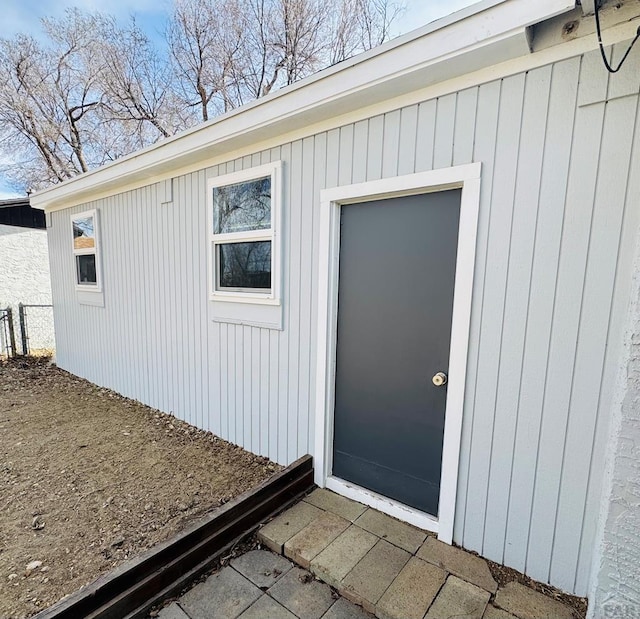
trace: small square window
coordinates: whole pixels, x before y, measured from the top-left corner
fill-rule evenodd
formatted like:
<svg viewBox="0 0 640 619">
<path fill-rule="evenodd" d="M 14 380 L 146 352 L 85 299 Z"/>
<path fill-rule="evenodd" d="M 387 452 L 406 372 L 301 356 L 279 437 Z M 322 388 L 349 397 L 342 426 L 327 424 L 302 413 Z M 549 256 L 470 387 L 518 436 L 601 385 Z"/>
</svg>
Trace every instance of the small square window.
<svg viewBox="0 0 640 619">
<path fill-rule="evenodd" d="M 209 227 L 211 300 L 279 303 L 279 288 L 278 267 L 279 249 L 276 242 L 280 203 L 279 191 L 281 166 L 279 162 L 212 179 L 209 183 L 209 196 L 210 222 Z"/>
<path fill-rule="evenodd" d="M 75 281 L 77 289 L 100 291 L 100 276 L 98 232 L 97 211 L 93 210 L 78 215 L 72 219 L 72 246 L 75 262 Z"/>
</svg>

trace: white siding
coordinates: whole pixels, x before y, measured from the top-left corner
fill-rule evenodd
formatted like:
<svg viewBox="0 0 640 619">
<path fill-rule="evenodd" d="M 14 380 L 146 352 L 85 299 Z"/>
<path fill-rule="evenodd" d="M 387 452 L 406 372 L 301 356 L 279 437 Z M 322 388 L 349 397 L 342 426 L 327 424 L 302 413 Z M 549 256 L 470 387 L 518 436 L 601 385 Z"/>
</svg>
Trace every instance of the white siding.
<svg viewBox="0 0 640 619">
<path fill-rule="evenodd" d="M 173 203 L 163 204 L 164 183 L 53 214 L 50 234 L 59 363 L 64 368 L 203 427 L 253 451 L 285 464 L 312 450 L 316 314 L 314 279 L 317 267 L 319 193 L 322 188 L 476 161 L 484 163 L 454 541 L 570 592 L 586 594 L 594 538 L 613 382 L 629 286 L 634 234 L 638 221 L 637 197 L 626 193 L 630 153 L 640 153 L 640 137 L 635 123 L 638 103 L 637 62 L 624 70 L 625 88 L 608 79 L 593 53 L 348 125 L 223 165 L 173 179 Z M 206 290 L 205 178 L 276 160 L 284 161 L 284 330 L 213 322 L 208 312 Z M 73 263 L 68 241 L 70 213 L 97 207 L 101 213 L 104 281 L 104 308 L 79 304 L 73 286 Z"/>
</svg>

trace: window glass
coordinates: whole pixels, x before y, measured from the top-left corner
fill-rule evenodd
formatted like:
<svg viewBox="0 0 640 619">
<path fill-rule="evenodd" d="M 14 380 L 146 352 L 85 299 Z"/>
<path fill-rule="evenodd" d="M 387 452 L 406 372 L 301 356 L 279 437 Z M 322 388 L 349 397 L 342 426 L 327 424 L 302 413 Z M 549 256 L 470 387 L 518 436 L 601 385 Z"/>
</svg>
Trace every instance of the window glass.
<svg viewBox="0 0 640 619">
<path fill-rule="evenodd" d="M 97 284 L 96 258 L 95 254 L 76 255 L 77 275 L 77 282 L 81 285 L 93 285 Z"/>
<path fill-rule="evenodd" d="M 218 263 L 219 267 L 218 282 L 220 288 L 271 289 L 271 241 L 258 241 L 254 242 L 218 244 Z"/>
<path fill-rule="evenodd" d="M 277 229 L 279 224 L 281 208 L 281 162 L 274 162 L 209 179 L 207 204 L 209 211 L 208 231 L 209 247 L 209 300 L 217 301 L 280 305 L 280 269 L 279 264 L 281 252 Z"/>
<path fill-rule="evenodd" d="M 271 225 L 271 177 L 259 179 L 220 187 L 214 187 L 213 192 L 214 222 L 214 234 L 224 234 L 269 229 Z"/>
<path fill-rule="evenodd" d="M 73 220 L 73 237 L 74 249 L 90 249 L 95 247 L 95 241 L 94 218 L 91 216 L 80 219 Z"/>
</svg>

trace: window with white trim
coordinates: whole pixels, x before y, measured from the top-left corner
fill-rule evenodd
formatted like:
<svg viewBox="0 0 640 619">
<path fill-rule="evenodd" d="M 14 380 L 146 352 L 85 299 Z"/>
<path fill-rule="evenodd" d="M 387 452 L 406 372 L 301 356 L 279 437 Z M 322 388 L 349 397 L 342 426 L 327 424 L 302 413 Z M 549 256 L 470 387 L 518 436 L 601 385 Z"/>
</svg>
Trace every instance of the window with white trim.
<svg viewBox="0 0 640 619">
<path fill-rule="evenodd" d="M 100 290 L 100 272 L 97 211 L 93 210 L 75 215 L 72 219 L 72 244 L 74 259 L 76 288 L 84 290 Z"/>
<path fill-rule="evenodd" d="M 276 241 L 280 209 L 280 161 L 212 179 L 208 182 L 209 202 L 209 275 L 211 300 L 219 300 L 275 304 L 279 302 L 279 248 Z"/>
</svg>

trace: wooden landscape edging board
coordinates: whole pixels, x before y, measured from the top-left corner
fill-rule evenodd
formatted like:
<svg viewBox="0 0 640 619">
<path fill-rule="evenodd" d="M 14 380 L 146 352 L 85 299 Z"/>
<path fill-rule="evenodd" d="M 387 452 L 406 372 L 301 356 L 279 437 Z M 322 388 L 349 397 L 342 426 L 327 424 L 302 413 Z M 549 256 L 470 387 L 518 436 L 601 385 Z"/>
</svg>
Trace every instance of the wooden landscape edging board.
<svg viewBox="0 0 640 619">
<path fill-rule="evenodd" d="M 138 557 L 127 562 L 83 588 L 35 615 L 34 619 L 132 619 L 144 617 L 152 606 L 181 589 L 211 566 L 225 551 L 271 516 L 289 505 L 313 486 L 312 457 L 308 455 L 299 459 L 255 488 L 242 494 L 172 538 L 153 547 Z"/>
</svg>

